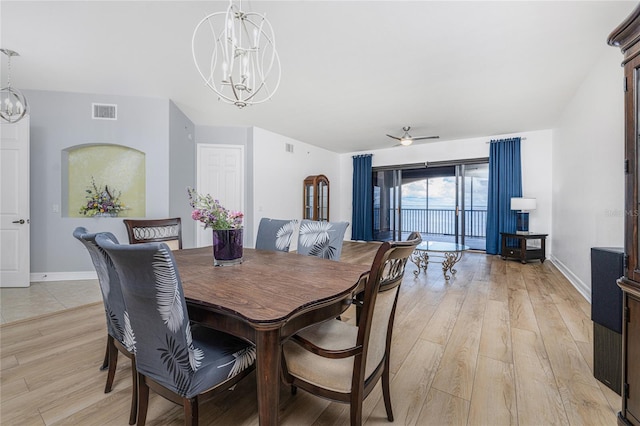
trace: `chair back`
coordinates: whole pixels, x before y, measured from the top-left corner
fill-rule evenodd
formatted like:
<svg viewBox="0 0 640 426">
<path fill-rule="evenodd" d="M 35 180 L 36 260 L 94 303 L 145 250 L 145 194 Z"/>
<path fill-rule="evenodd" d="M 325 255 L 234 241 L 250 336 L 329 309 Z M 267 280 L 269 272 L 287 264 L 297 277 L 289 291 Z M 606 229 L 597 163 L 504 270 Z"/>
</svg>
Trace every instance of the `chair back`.
<svg viewBox="0 0 640 426">
<path fill-rule="evenodd" d="M 317 221 L 302 219 L 300 226 L 297 252 L 300 254 L 320 257 L 337 261 L 340 259 L 345 232 L 349 224 L 348 222 L 337 222 Z"/>
<path fill-rule="evenodd" d="M 262 218 L 260 222 L 257 234 L 255 248 L 261 250 L 279 251 L 288 252 L 295 232 L 298 221 L 296 220 L 282 220 L 266 218 Z"/>
<path fill-rule="evenodd" d="M 164 242 L 172 249 L 182 249 L 181 218 L 177 217 L 176 218 L 160 219 L 142 219 L 138 220 L 128 219 L 123 219 L 128 235 L 129 243 L 134 244 L 152 242 Z"/>
<path fill-rule="evenodd" d="M 181 281 L 171 250 L 165 243 L 150 243 L 130 245 L 119 245 L 102 235 L 97 235 L 96 242 L 112 258 L 119 275 L 125 302 L 129 312 L 131 326 L 136 344 L 136 362 L 138 371 L 181 396 L 186 396 L 196 384 L 191 382 L 202 361 L 203 351 L 193 346 L 190 324 Z"/>
<path fill-rule="evenodd" d="M 96 233 L 90 233 L 83 227 L 78 227 L 73 231 L 73 236 L 77 239 L 87 248 L 97 274 L 103 300 L 106 316 L 107 330 L 108 334 L 121 343 L 129 352 L 133 352 L 133 343 L 127 334 L 126 330 L 128 326 L 128 316 L 121 288 L 119 277 L 112 261 L 108 254 L 96 244 Z M 117 245 L 118 239 L 111 233 L 102 233 L 105 239 L 109 239 Z"/>
<path fill-rule="evenodd" d="M 400 285 L 403 279 L 407 260 L 421 240 L 420 234 L 412 233 L 407 241 L 384 242 L 377 251 L 363 292 L 358 297 L 362 302 L 362 309 L 358 317 L 358 329 L 357 344 L 364 348 L 361 361 L 365 361 L 360 369 L 354 368 L 354 384 L 362 377 L 364 381 L 379 367 L 390 347 L 393 324 Z"/>
</svg>

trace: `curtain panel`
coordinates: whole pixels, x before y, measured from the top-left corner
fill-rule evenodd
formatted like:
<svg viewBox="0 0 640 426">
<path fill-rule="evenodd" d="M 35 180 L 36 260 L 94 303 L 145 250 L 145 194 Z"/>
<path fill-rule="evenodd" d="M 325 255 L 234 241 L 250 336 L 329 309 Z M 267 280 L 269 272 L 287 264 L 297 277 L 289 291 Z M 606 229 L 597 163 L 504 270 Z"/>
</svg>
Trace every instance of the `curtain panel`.
<svg viewBox="0 0 640 426">
<path fill-rule="evenodd" d="M 352 240 L 358 240 L 369 241 L 373 240 L 373 196 L 372 173 L 372 154 L 366 154 L 353 156 L 352 213 Z"/>
<path fill-rule="evenodd" d="M 500 254 L 501 248 L 501 232 L 515 232 L 516 228 L 517 214 L 510 209 L 510 198 L 522 196 L 521 145 L 521 137 L 501 140 L 491 140 L 490 145 L 487 217 L 486 242 L 486 254 Z"/>
</svg>

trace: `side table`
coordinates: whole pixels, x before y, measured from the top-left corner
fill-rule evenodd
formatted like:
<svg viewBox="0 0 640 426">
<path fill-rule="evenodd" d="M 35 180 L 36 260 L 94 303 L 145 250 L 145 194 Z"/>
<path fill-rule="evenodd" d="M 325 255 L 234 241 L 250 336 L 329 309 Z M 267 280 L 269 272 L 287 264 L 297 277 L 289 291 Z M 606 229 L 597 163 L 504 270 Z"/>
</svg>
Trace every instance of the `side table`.
<svg viewBox="0 0 640 426">
<path fill-rule="evenodd" d="M 546 258 L 545 255 L 545 245 L 547 234 L 536 234 L 532 233 L 528 234 L 506 233 L 501 233 L 501 255 L 503 260 L 507 258 L 518 258 L 524 265 L 529 260 L 539 259 L 543 263 Z M 540 248 L 534 247 L 536 248 L 527 247 L 527 242 L 530 240 L 540 240 Z M 517 240 L 517 246 L 513 246 L 513 244 L 509 244 L 509 240 Z"/>
</svg>

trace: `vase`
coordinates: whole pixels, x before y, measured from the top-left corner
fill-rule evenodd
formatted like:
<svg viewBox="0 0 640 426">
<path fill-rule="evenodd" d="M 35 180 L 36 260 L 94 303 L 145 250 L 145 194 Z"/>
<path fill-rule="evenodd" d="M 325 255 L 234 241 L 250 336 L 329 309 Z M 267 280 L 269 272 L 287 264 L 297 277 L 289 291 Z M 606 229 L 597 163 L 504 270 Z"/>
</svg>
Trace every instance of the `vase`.
<svg viewBox="0 0 640 426">
<path fill-rule="evenodd" d="M 234 265 L 242 263 L 243 257 L 243 228 L 237 229 L 213 230 L 213 247 L 214 265 L 217 266 Z"/>
<path fill-rule="evenodd" d="M 117 217 L 119 213 L 115 212 L 99 212 L 92 216 L 97 218 L 104 217 L 111 217 L 109 218 Z"/>
</svg>

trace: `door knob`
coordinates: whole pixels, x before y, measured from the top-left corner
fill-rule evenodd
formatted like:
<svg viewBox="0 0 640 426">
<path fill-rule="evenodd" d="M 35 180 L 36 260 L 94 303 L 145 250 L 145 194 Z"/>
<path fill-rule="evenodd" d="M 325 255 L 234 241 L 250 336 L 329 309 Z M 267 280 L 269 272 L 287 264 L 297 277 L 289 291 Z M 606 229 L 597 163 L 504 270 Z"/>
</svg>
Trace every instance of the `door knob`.
<svg viewBox="0 0 640 426">
<path fill-rule="evenodd" d="M 25 220 L 24 219 L 20 219 L 20 220 L 13 221 L 12 223 L 17 224 L 24 224 L 25 222 Z"/>
</svg>

